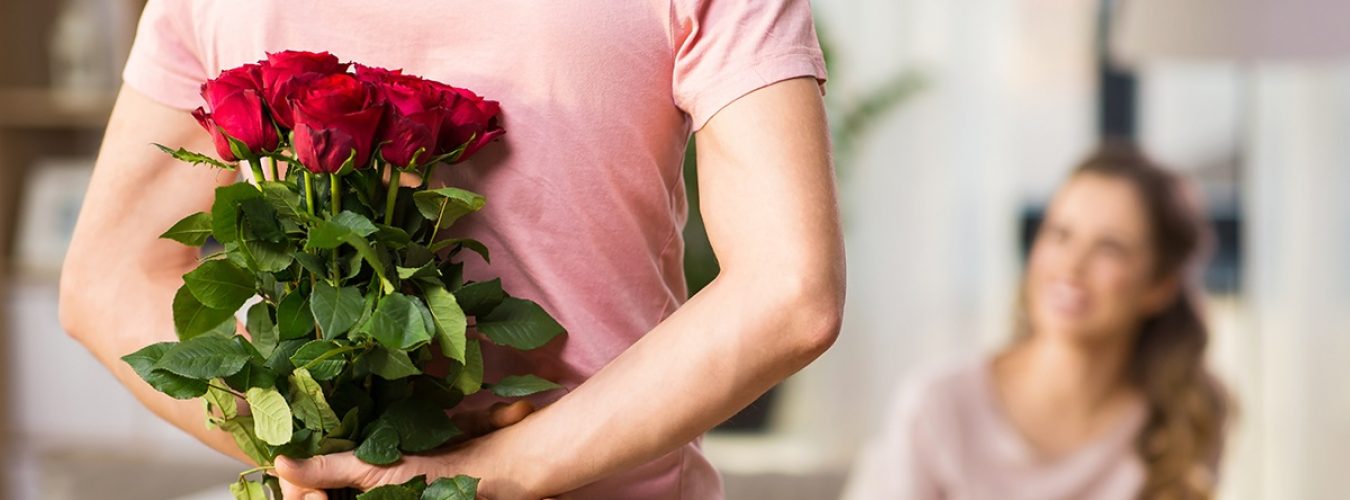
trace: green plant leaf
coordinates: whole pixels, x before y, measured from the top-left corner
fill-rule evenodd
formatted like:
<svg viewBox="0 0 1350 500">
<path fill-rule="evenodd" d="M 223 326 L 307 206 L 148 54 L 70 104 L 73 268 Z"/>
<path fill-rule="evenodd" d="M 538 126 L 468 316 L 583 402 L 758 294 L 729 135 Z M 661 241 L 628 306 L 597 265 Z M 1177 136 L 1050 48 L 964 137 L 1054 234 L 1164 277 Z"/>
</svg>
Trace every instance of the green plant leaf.
<svg viewBox="0 0 1350 500">
<path fill-rule="evenodd" d="M 299 339 L 307 336 L 315 328 L 308 297 L 296 290 L 284 297 L 279 303 L 277 313 L 277 322 L 281 340 Z"/>
<path fill-rule="evenodd" d="M 243 216 L 245 227 L 254 237 L 263 241 L 278 243 L 282 242 L 286 236 L 280 224 L 277 211 L 267 199 L 263 198 L 267 195 L 263 192 L 263 196 L 246 198 L 239 201 L 240 212 Z"/>
<path fill-rule="evenodd" d="M 237 404 L 237 400 L 233 394 L 224 390 L 213 387 L 208 387 L 204 397 L 210 408 L 213 408 L 219 411 L 223 420 L 228 420 L 238 417 Z"/>
<path fill-rule="evenodd" d="M 284 445 L 291 441 L 293 429 L 292 422 L 292 412 L 284 397 L 274 388 L 263 389 L 255 387 L 248 390 L 246 394 L 246 399 L 249 404 L 254 423 L 254 433 L 262 441 L 273 446 L 279 446 Z"/>
<path fill-rule="evenodd" d="M 296 252 L 294 255 L 295 260 L 301 264 L 305 269 L 318 276 L 327 276 L 328 270 L 325 266 L 325 262 L 318 256 L 312 253 L 300 252 Z"/>
<path fill-rule="evenodd" d="M 236 183 L 218 187 L 215 191 L 215 198 L 211 209 L 212 227 L 212 235 L 222 244 L 234 242 L 238 239 L 238 224 L 240 212 L 239 205 L 243 200 L 262 197 L 262 193 L 255 187 L 246 183 Z"/>
<path fill-rule="evenodd" d="M 387 380 L 396 380 L 422 373 L 415 366 L 406 352 L 378 345 L 364 355 L 369 366 L 371 372 Z"/>
<path fill-rule="evenodd" d="M 273 181 L 265 181 L 260 186 L 265 199 L 276 211 L 278 216 L 298 222 L 310 221 L 308 212 L 302 207 L 300 194 L 292 189 L 288 183 Z"/>
<path fill-rule="evenodd" d="M 243 238 L 238 240 L 242 247 L 252 258 L 258 272 L 273 273 L 281 271 L 289 267 L 293 260 L 293 249 L 287 242 L 271 242 L 262 240 L 246 233 Z"/>
<path fill-rule="evenodd" d="M 252 388 L 270 388 L 275 387 L 277 374 L 272 371 L 259 359 L 253 358 L 238 372 L 223 379 L 228 386 L 237 391 L 246 391 Z"/>
<path fill-rule="evenodd" d="M 377 422 L 372 425 L 372 432 L 357 447 L 354 452 L 356 457 L 366 463 L 374 465 L 388 465 L 401 460 L 402 454 L 399 450 L 399 434 L 394 428 L 384 423 Z"/>
<path fill-rule="evenodd" d="M 159 237 L 169 239 L 194 247 L 199 247 L 203 245 L 211 234 L 212 230 L 211 214 L 204 212 L 199 212 L 188 216 L 175 224 Z"/>
<path fill-rule="evenodd" d="M 271 465 L 272 461 L 272 456 L 268 451 L 267 445 L 259 440 L 254 433 L 254 422 L 251 416 L 242 416 L 234 419 L 227 420 L 221 423 L 221 428 L 232 435 L 237 445 L 256 465 L 262 466 Z"/>
<path fill-rule="evenodd" d="M 423 493 L 420 500 L 475 500 L 479 479 L 463 475 L 457 475 L 452 478 L 442 477 L 432 482 Z"/>
<path fill-rule="evenodd" d="M 455 295 L 438 286 L 425 286 L 423 290 L 426 301 L 434 320 L 435 334 L 436 341 L 443 355 L 462 364 L 465 360 L 467 318 L 457 302 Z"/>
<path fill-rule="evenodd" d="M 542 307 L 530 301 L 512 297 L 507 297 L 487 315 L 478 318 L 476 328 L 495 344 L 507 346 L 521 350 L 531 350 L 542 346 L 564 332 L 563 327 L 552 318 Z"/>
<path fill-rule="evenodd" d="M 454 291 L 458 303 L 466 314 L 472 315 L 480 318 L 487 315 L 503 301 L 506 296 L 502 288 L 500 278 L 492 280 L 467 284 Z"/>
<path fill-rule="evenodd" d="M 223 323 L 228 322 L 234 327 L 234 312 L 227 309 L 216 309 L 205 306 L 193 295 L 186 285 L 178 289 L 172 303 L 173 316 L 175 329 L 180 340 L 186 340 L 213 331 Z"/>
<path fill-rule="evenodd" d="M 251 355 L 232 339 L 218 336 L 199 336 L 179 343 L 164 353 L 155 365 L 155 369 L 162 369 L 181 376 L 201 380 L 227 377 L 240 371 L 250 359 Z"/>
<path fill-rule="evenodd" d="M 507 376 L 492 386 L 492 393 L 500 397 L 521 397 L 562 388 L 559 384 L 552 382 L 531 374 L 516 376 Z"/>
<path fill-rule="evenodd" d="M 409 350 L 424 344 L 430 340 L 430 335 L 420 313 L 409 297 L 399 293 L 393 293 L 381 299 L 371 319 L 369 330 L 370 335 L 383 345 L 392 350 Z"/>
<path fill-rule="evenodd" d="M 259 482 L 245 480 L 241 480 L 230 484 L 229 488 L 231 492 L 236 500 L 268 500 L 264 491 L 263 483 Z"/>
<path fill-rule="evenodd" d="M 482 257 L 486 263 L 490 263 L 490 253 L 488 248 L 482 243 L 473 239 L 464 238 L 458 239 L 452 238 L 439 241 L 433 244 L 431 248 L 432 251 L 438 251 L 444 248 L 455 245 L 462 245 L 462 248 L 466 248 L 476 253 Z"/>
<path fill-rule="evenodd" d="M 255 349 L 265 358 L 269 357 L 279 342 L 279 331 L 271 316 L 270 307 L 266 302 L 260 301 L 249 308 L 246 318 L 246 327 L 251 336 L 251 341 Z"/>
<path fill-rule="evenodd" d="M 308 428 L 326 434 L 339 428 L 342 424 L 328 402 L 321 387 L 306 369 L 296 369 L 290 376 L 292 390 L 293 410 L 297 418 Z"/>
<path fill-rule="evenodd" d="M 291 358 L 291 363 L 297 369 L 306 368 L 316 380 L 327 380 L 337 376 L 346 365 L 346 355 L 336 352 L 344 350 L 338 343 L 327 340 L 316 340 L 305 343 Z M 319 357 L 324 359 L 318 361 Z"/>
<path fill-rule="evenodd" d="M 345 210 L 330 219 L 320 221 L 311 232 L 306 249 L 331 249 L 349 241 L 353 236 L 363 238 L 377 231 L 376 227 L 368 218 L 350 211 Z"/>
<path fill-rule="evenodd" d="M 211 260 L 203 263 L 183 277 L 188 288 L 201 304 L 209 308 L 234 311 L 238 309 L 246 300 L 255 294 L 255 280 L 252 274 L 227 260 Z"/>
<path fill-rule="evenodd" d="M 162 342 L 147 346 L 135 352 L 120 358 L 125 362 L 148 384 L 158 391 L 176 399 L 189 399 L 202 396 L 208 389 L 206 381 L 193 379 L 162 370 L 156 370 L 155 367 L 164 354 L 178 344 L 174 342 Z"/>
<path fill-rule="evenodd" d="M 477 339 L 469 339 L 466 344 L 466 361 L 463 367 L 456 373 L 456 377 L 451 385 L 467 396 L 474 394 L 482 389 L 484 368 L 481 347 Z"/>
<path fill-rule="evenodd" d="M 401 451 L 415 453 L 437 448 L 460 433 L 444 410 L 437 406 L 425 401 L 414 399 L 405 399 L 390 406 L 378 419 L 392 428 L 398 433 Z"/>
<path fill-rule="evenodd" d="M 400 485 L 384 485 L 372 489 L 357 496 L 357 500 L 419 500 L 420 496 L 413 489 Z"/>
<path fill-rule="evenodd" d="M 233 165 L 229 164 L 207 155 L 190 151 L 184 148 L 173 149 L 157 143 L 153 144 L 164 152 L 181 161 L 196 165 L 202 164 L 213 167 L 232 171 L 237 168 Z"/>
<path fill-rule="evenodd" d="M 342 335 L 356 323 L 360 316 L 365 302 L 359 289 L 355 287 L 334 288 L 326 282 L 321 280 L 315 284 L 310 300 L 310 307 L 313 318 L 318 325 L 325 339 L 333 339 Z"/>
<path fill-rule="evenodd" d="M 445 187 L 437 189 L 418 191 L 413 195 L 414 203 L 421 214 L 427 219 L 433 221 L 438 221 L 441 228 L 451 225 L 462 216 L 482 209 L 486 201 L 482 195 L 454 187 Z"/>
</svg>

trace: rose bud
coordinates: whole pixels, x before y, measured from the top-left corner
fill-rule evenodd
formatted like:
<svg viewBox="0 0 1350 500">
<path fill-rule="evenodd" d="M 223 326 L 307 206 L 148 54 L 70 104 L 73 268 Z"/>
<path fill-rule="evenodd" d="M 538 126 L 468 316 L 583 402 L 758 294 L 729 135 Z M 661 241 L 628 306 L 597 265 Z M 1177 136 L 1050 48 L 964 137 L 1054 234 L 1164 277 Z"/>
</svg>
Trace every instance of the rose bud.
<svg viewBox="0 0 1350 500">
<path fill-rule="evenodd" d="M 279 144 L 279 135 L 268 116 L 261 97 L 259 66 L 255 64 L 249 64 L 225 71 L 215 79 L 205 82 L 201 88 L 201 93 L 211 110 L 210 114 L 201 106 L 191 114 L 211 135 L 218 155 L 225 161 L 235 161 L 256 157 L 261 153 L 275 151 Z M 230 138 L 234 139 L 242 149 L 231 147 Z"/>
<path fill-rule="evenodd" d="M 388 106 L 377 138 L 380 154 L 384 160 L 400 167 L 411 167 L 415 161 L 426 162 L 436 153 L 441 124 L 447 111 L 442 107 L 441 94 L 425 80 L 412 75 L 403 75 L 401 71 L 369 67 L 357 64 L 356 69 L 357 78 L 374 84 Z"/>
<path fill-rule="evenodd" d="M 299 51 L 285 51 L 269 54 L 266 60 L 260 62 L 260 71 L 263 93 L 277 123 L 286 130 L 294 127 L 290 101 L 312 81 L 329 75 L 346 73 L 349 64 L 339 62 L 337 57 L 327 52 L 318 53 Z"/>
<path fill-rule="evenodd" d="M 462 145 L 466 147 L 455 162 L 465 161 L 488 143 L 502 135 L 504 131 L 498 124 L 498 116 L 500 109 L 498 102 L 483 99 L 471 91 L 435 82 L 430 82 L 439 89 L 447 112 L 440 129 L 439 148 L 438 154 L 450 153 Z"/>
<path fill-rule="evenodd" d="M 375 137 L 384 113 L 384 106 L 373 86 L 344 73 L 318 78 L 312 82 L 290 102 L 295 125 L 293 143 L 299 161 L 313 173 L 337 173 L 348 159 L 352 159 L 352 169 L 362 169 L 369 165 Z"/>
</svg>

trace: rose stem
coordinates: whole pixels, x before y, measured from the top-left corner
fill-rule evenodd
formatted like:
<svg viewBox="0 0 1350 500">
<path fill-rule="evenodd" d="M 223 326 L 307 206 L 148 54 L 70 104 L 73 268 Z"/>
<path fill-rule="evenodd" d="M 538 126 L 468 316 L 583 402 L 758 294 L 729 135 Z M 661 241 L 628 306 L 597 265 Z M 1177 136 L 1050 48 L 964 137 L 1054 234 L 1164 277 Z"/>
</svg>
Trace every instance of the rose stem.
<svg viewBox="0 0 1350 500">
<path fill-rule="evenodd" d="M 312 179 L 312 173 L 306 170 L 303 175 L 304 175 L 306 198 L 308 212 L 311 217 L 314 217 L 316 213 L 314 204 L 314 197 L 313 195 L 314 191 Z"/>
<path fill-rule="evenodd" d="M 268 157 L 271 172 L 273 181 L 281 181 L 282 179 L 280 177 L 277 162 L 275 157 Z"/>
<path fill-rule="evenodd" d="M 389 163 L 390 175 L 386 200 L 386 208 L 384 216 L 384 225 L 392 225 L 394 210 L 396 204 L 401 171 L 394 165 Z"/>
<path fill-rule="evenodd" d="M 330 182 L 330 209 L 332 215 L 336 217 L 341 209 L 341 177 L 338 173 L 334 173 L 329 176 Z M 341 275 L 338 262 L 338 247 L 334 247 L 331 254 L 332 279 L 334 286 L 340 286 L 340 279 Z"/>
<path fill-rule="evenodd" d="M 251 175 L 256 187 L 261 191 L 261 184 L 265 178 L 262 168 L 260 159 L 255 158 L 247 161 L 250 168 Z"/>
</svg>

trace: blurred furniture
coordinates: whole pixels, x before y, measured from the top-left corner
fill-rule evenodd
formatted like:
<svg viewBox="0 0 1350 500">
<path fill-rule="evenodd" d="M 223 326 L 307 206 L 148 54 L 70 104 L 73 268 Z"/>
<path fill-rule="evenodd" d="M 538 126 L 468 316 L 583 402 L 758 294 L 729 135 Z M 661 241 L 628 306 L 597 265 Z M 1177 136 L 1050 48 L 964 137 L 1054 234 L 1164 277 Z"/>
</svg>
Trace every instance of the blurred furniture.
<svg viewBox="0 0 1350 500">
<path fill-rule="evenodd" d="M 1343 498 L 1346 486 L 1344 436 L 1350 435 L 1350 393 L 1325 384 L 1350 377 L 1350 335 L 1350 207 L 1344 192 L 1350 184 L 1350 149 L 1345 146 L 1350 129 L 1350 30 L 1345 29 L 1350 4 L 1342 0 L 1129 0 L 1122 4 L 1113 47 L 1118 60 L 1160 73 L 1170 70 L 1231 72 L 1236 88 L 1237 142 L 1234 147 L 1242 171 L 1241 210 L 1246 213 L 1243 308 L 1247 325 L 1238 337 L 1215 335 L 1216 364 L 1240 400 L 1242 410 L 1225 465 L 1225 498 L 1279 498 L 1324 499 Z"/>
<path fill-rule="evenodd" d="M 30 171 L 40 158 L 92 156 L 96 153 L 114 98 L 114 89 L 57 89 L 53 84 L 53 46 L 61 47 L 68 54 L 79 46 L 61 45 L 54 35 L 63 25 L 65 33 L 75 32 L 93 21 L 98 30 L 110 29 L 129 34 L 134 27 L 131 23 L 144 5 L 144 0 L 79 0 L 84 11 L 72 13 L 67 7 L 76 5 L 75 1 L 0 1 L 0 49 L 0 86 L 0 363 L 5 367 L 4 378 L 0 386 L 0 449 L 8 451 L 19 448 L 17 436 L 22 430 L 13 426 L 15 387 L 28 381 L 17 369 L 11 354 L 16 332 L 8 332 L 17 272 L 14 260 L 18 220 Z M 0 476 L 0 491 L 8 492 L 10 466 Z M 106 44 L 102 49 L 128 47 L 129 39 L 120 44 Z M 55 287 L 55 275 L 37 278 Z M 122 12 L 125 16 L 105 16 L 106 12 L 93 8 Z M 78 32 L 86 47 L 91 46 L 89 35 Z M 66 342 L 58 327 L 53 334 Z"/>
</svg>

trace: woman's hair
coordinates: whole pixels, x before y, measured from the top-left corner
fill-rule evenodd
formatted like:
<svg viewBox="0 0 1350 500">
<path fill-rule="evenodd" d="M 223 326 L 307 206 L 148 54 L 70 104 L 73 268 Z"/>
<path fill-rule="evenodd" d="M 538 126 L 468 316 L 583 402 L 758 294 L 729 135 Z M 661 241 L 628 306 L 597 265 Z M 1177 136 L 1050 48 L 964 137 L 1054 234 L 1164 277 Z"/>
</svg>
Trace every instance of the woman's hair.
<svg viewBox="0 0 1350 500">
<path fill-rule="evenodd" d="M 1148 417 L 1135 443 L 1146 470 L 1145 484 L 1138 498 L 1145 500 L 1212 499 L 1226 421 L 1231 403 L 1221 385 L 1205 368 L 1204 357 L 1209 335 L 1196 295 L 1199 265 L 1209 251 L 1210 233 L 1199 204 L 1181 178 L 1151 162 L 1132 145 L 1109 142 L 1075 169 L 1074 176 L 1089 174 L 1120 180 L 1134 187 L 1146 211 L 1154 257 L 1154 280 L 1177 279 L 1180 288 L 1173 303 L 1141 322 L 1127 366 L 1127 376 L 1141 391 L 1149 405 Z"/>
</svg>

